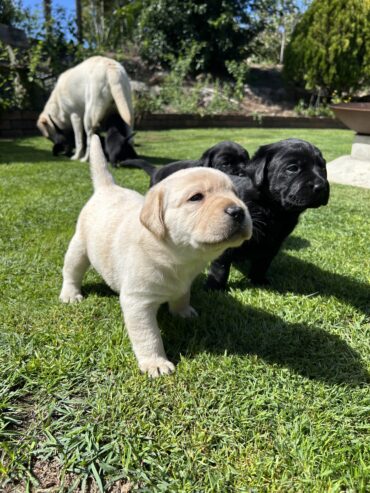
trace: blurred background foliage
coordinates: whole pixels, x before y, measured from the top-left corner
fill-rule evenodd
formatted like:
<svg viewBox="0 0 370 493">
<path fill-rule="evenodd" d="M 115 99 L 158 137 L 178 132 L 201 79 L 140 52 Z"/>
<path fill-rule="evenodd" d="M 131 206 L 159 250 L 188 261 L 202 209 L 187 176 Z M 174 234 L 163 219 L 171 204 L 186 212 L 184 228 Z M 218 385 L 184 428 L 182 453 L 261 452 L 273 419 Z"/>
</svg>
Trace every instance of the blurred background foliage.
<svg viewBox="0 0 370 493">
<path fill-rule="evenodd" d="M 248 82 L 249 68 L 252 64 L 283 66 L 288 90 L 304 92 L 304 100 L 297 106 L 303 114 L 307 101 L 316 106 L 331 100 L 334 94 L 337 99 L 349 98 L 368 86 L 370 77 L 370 0 L 101 0 L 76 0 L 73 12 L 68 12 L 50 0 L 41 1 L 42 13 L 25 7 L 20 0 L 3 0 L 0 4 L 0 27 L 23 30 L 27 39 L 27 46 L 13 46 L 2 39 L 0 47 L 0 108 L 40 109 L 61 72 L 96 53 L 117 58 L 137 80 L 144 73 L 148 82 L 150 75 L 158 74 L 161 91 L 141 93 L 137 106 L 140 111 L 159 111 L 169 100 L 177 111 L 202 111 L 201 101 L 205 86 L 213 91 L 213 111 L 235 111 L 244 94 L 244 84 Z M 185 89 L 190 85 L 191 92 Z"/>
</svg>

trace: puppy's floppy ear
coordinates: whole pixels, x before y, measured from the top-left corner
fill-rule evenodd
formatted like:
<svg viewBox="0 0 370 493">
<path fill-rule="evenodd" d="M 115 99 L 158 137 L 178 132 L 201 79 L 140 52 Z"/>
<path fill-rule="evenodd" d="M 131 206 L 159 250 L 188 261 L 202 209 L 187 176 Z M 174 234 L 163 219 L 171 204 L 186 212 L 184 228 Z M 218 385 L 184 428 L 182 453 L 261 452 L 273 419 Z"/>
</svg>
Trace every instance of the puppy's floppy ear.
<svg viewBox="0 0 370 493">
<path fill-rule="evenodd" d="M 261 187 L 264 181 L 266 168 L 267 166 L 267 155 L 263 156 L 258 157 L 260 158 L 255 159 L 255 157 L 252 158 L 251 164 L 253 164 L 254 168 L 254 177 L 253 181 L 257 187 Z"/>
<path fill-rule="evenodd" d="M 163 239 L 166 233 L 166 229 L 164 221 L 164 194 L 163 187 L 156 185 L 147 192 L 140 215 L 140 222 L 159 239 Z"/>
<path fill-rule="evenodd" d="M 214 152 L 213 147 L 204 152 L 200 159 L 201 166 L 208 167 L 212 167 L 212 165 L 214 157 Z"/>
<path fill-rule="evenodd" d="M 267 165 L 267 160 L 266 158 L 262 159 L 262 158 L 256 163 L 255 174 L 255 182 L 258 187 L 262 186 L 264 180 L 266 167 Z"/>
<path fill-rule="evenodd" d="M 254 166 L 254 181 L 256 186 L 259 187 L 263 184 L 265 177 L 267 166 L 271 160 L 275 150 L 275 144 L 270 144 L 259 147 L 255 154 L 253 156 L 248 166 Z"/>
</svg>

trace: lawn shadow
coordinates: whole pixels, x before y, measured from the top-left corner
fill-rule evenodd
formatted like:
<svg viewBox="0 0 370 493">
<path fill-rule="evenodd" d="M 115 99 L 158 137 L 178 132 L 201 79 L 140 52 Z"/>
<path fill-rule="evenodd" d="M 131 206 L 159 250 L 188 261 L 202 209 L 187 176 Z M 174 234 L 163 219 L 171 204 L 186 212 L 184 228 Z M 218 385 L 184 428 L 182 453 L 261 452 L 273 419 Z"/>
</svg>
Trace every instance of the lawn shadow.
<svg viewBox="0 0 370 493">
<path fill-rule="evenodd" d="M 282 246 L 282 250 L 293 250 L 298 251 L 310 247 L 311 244 L 310 241 L 304 238 L 297 236 L 292 235 L 287 238 L 284 242 Z"/>
<path fill-rule="evenodd" d="M 282 294 L 290 292 L 302 295 L 313 295 L 318 294 L 322 296 L 333 296 L 342 301 L 351 305 L 366 314 L 369 314 L 370 285 L 358 281 L 349 277 L 327 271 L 312 263 L 289 255 L 283 251 L 279 253 L 278 257 L 272 265 L 268 276 L 271 283 L 264 288 Z M 248 276 L 249 265 L 247 261 L 244 263 L 239 263 L 235 266 L 245 277 L 239 281 L 230 281 L 230 287 L 243 290 L 250 288 L 251 286 Z"/>
<path fill-rule="evenodd" d="M 83 283 L 81 289 L 82 295 L 84 296 L 88 296 L 92 294 L 96 294 L 101 297 L 111 297 L 116 296 L 118 299 L 118 296 L 107 284 L 102 281 L 100 282 L 91 282 Z"/>
<path fill-rule="evenodd" d="M 188 320 L 171 319 L 166 310 L 161 310 L 159 315 L 160 325 L 164 330 L 164 343 L 171 360 L 178 362 L 181 353 L 191 357 L 202 352 L 209 352 L 214 354 L 255 355 L 269 364 L 276 364 L 284 368 L 288 368 L 306 378 L 320 381 L 331 384 L 346 384 L 354 386 L 362 385 L 370 381 L 370 376 L 359 354 L 340 337 L 318 327 L 303 323 L 288 323 L 269 312 L 244 305 L 227 294 L 219 293 L 200 293 L 195 290 L 193 304 L 200 313 L 200 318 Z"/>
<path fill-rule="evenodd" d="M 70 161 L 69 157 L 63 155 L 57 156 L 53 156 L 52 151 L 52 144 L 50 141 L 50 149 L 39 149 L 31 145 L 24 145 L 22 139 L 8 141 L 0 141 L 0 153 L 1 157 L 0 161 L 0 165 L 9 165 L 20 162 L 31 163 L 46 161 L 59 162 L 65 160 Z M 164 165 L 179 160 L 178 158 L 171 158 L 140 155 L 140 158 L 145 160 L 155 165 Z"/>
<path fill-rule="evenodd" d="M 69 159 L 64 156 L 55 157 L 52 153 L 52 145 L 51 141 L 49 150 L 42 149 L 29 145 L 22 144 L 23 140 L 14 140 L 10 142 L 0 142 L 0 152 L 1 156 L 0 165 L 9 165 L 20 162 L 33 163 L 43 161 L 52 161 L 56 162 L 65 159 Z"/>
<path fill-rule="evenodd" d="M 210 293 L 203 290 L 204 275 L 197 281 L 192 294 L 192 304 L 200 314 L 200 317 L 186 320 L 170 315 L 166 306 L 161 307 L 158 316 L 158 322 L 163 334 L 164 344 L 170 359 L 175 362 L 179 361 L 181 354 L 186 354 L 189 358 L 205 351 L 222 356 L 225 353 L 245 356 L 256 355 L 269 364 L 276 364 L 281 367 L 288 368 L 306 378 L 320 381 L 331 384 L 346 384 L 356 386 L 370 382 L 370 377 L 358 352 L 337 335 L 332 334 L 321 328 L 305 323 L 288 323 L 275 315 L 263 310 L 244 305 L 227 293 Z M 82 292 L 86 297 L 95 293 L 102 297 L 116 297 L 119 304 L 118 295 L 103 282 L 91 282 L 82 285 Z"/>
</svg>

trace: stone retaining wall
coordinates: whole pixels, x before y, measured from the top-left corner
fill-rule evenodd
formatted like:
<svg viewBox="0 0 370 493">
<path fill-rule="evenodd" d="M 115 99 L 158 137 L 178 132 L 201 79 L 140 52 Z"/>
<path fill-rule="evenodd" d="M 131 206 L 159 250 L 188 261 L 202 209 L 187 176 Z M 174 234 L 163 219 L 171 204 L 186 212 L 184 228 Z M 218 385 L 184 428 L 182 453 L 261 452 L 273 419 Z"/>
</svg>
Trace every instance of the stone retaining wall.
<svg viewBox="0 0 370 493">
<path fill-rule="evenodd" d="M 204 116 L 188 114 L 153 114 L 149 115 L 145 115 L 142 119 L 137 121 L 136 128 L 140 130 L 158 130 L 188 128 L 281 128 L 346 128 L 342 123 L 335 119 L 330 118 L 310 117 L 291 117 L 269 116 L 217 115 L 208 115 Z"/>
<path fill-rule="evenodd" d="M 328 118 L 306 117 L 253 116 L 231 115 L 210 115 L 204 116 L 188 114 L 149 114 L 135 120 L 135 129 L 140 130 L 158 130 L 192 128 L 302 128 L 346 128 L 342 123 L 334 119 Z M 40 134 L 36 126 L 36 121 L 38 116 L 38 112 L 28 111 L 15 111 L 12 112 L 0 114 L 0 138 L 9 138 L 31 136 Z"/>
<path fill-rule="evenodd" d="M 0 138 L 7 138 L 22 137 L 36 135 L 40 135 L 40 133 L 36 126 L 36 121 L 38 117 L 38 112 L 30 111 L 14 111 L 7 113 L 0 113 Z"/>
</svg>

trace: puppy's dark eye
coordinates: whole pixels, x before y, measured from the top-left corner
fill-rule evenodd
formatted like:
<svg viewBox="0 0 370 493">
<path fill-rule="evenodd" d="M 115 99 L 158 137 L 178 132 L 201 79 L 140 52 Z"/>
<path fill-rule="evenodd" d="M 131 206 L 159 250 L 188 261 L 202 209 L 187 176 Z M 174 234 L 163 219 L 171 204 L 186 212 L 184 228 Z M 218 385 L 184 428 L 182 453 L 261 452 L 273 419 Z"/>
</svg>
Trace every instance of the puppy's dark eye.
<svg viewBox="0 0 370 493">
<path fill-rule="evenodd" d="M 299 171 L 299 166 L 295 164 L 292 164 L 287 167 L 287 171 L 291 173 L 295 173 Z"/>
<path fill-rule="evenodd" d="M 203 200 L 204 196 L 202 193 L 198 193 L 194 195 L 189 198 L 188 201 L 199 201 Z"/>
</svg>

